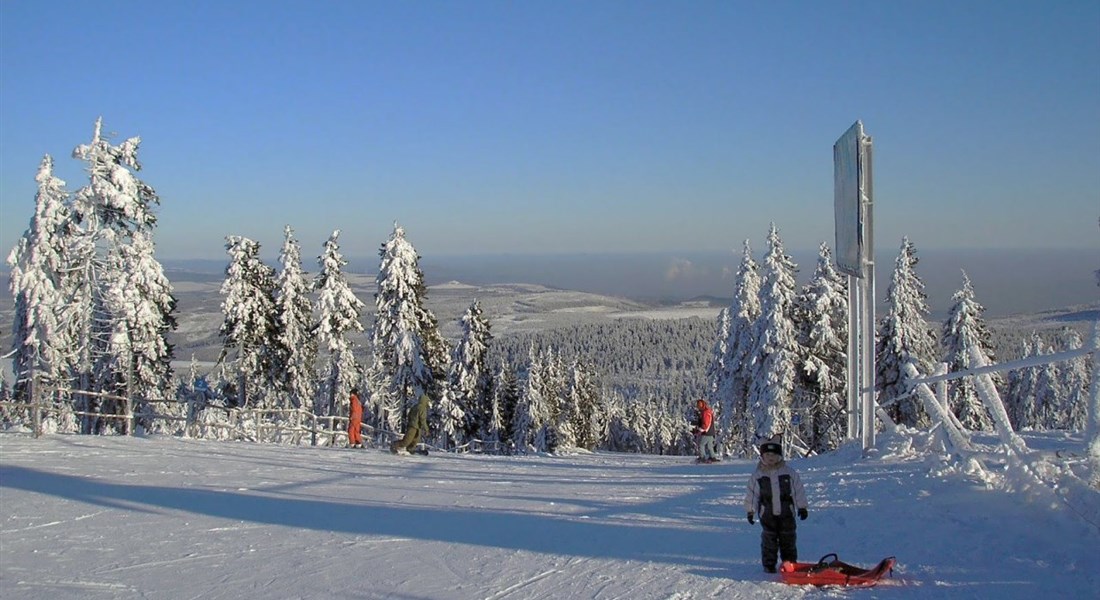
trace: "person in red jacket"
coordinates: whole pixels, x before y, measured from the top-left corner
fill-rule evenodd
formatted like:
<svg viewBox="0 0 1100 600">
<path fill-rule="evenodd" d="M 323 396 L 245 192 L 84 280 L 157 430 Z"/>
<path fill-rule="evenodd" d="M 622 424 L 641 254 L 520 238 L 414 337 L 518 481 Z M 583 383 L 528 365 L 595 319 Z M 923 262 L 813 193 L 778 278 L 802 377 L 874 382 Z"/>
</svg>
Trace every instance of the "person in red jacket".
<svg viewBox="0 0 1100 600">
<path fill-rule="evenodd" d="M 697 462 L 706 463 L 714 463 L 720 460 L 717 449 L 715 434 L 715 425 L 713 411 L 704 399 L 697 400 L 698 420 L 693 432 L 698 438 L 698 445 L 699 457 Z"/>
<path fill-rule="evenodd" d="M 363 448 L 361 433 L 361 427 L 363 412 L 363 407 L 358 395 L 359 391 L 357 387 L 353 387 L 351 391 L 350 400 L 348 430 L 348 447 L 355 448 Z"/>
</svg>

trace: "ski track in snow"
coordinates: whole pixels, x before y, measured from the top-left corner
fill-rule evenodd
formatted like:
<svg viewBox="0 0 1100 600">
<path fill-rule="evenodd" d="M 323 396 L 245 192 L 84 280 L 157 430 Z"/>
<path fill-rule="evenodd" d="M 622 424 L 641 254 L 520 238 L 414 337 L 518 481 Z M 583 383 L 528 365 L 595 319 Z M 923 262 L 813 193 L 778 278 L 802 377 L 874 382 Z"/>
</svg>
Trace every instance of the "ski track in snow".
<svg viewBox="0 0 1100 600">
<path fill-rule="evenodd" d="M 811 504 L 810 519 L 798 525 L 800 559 L 808 562 L 832 551 L 848 562 L 871 565 L 889 554 L 899 557 L 895 574 L 873 589 L 788 587 L 760 570 L 759 527 L 746 524 L 741 496 L 753 462 L 733 459 L 716 465 L 694 465 L 691 458 L 597 453 L 568 456 L 500 457 L 436 453 L 429 457 L 395 457 L 384 451 L 281 446 L 154 437 L 48 436 L 37 440 L 22 434 L 0 433 L 0 599 L 167 599 L 306 598 L 544 600 L 550 599 L 643 600 L 842 598 L 872 599 L 977 598 L 1100 598 L 1100 533 L 1052 494 L 1049 502 L 989 489 L 983 481 L 926 454 L 883 451 L 878 458 L 862 459 L 857 449 L 791 462 L 802 474 Z M 1040 441 L 1072 450 L 1081 440 L 1053 435 Z M 1098 506 L 1096 490 L 1078 490 Z"/>
</svg>

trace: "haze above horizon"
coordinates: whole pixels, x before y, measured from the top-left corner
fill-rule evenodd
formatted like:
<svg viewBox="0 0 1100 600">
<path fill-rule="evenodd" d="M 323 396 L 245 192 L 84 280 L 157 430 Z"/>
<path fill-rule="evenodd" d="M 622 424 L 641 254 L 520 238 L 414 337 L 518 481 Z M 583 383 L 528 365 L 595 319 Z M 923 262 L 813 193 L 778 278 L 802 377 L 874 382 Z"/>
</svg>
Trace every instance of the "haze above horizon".
<svg viewBox="0 0 1100 600">
<path fill-rule="evenodd" d="M 56 172 L 75 191 L 87 180 L 70 150 L 90 139 L 97 116 L 116 141 L 141 136 L 142 179 L 159 192 L 158 259 L 223 259 L 225 235 L 244 235 L 260 241 L 268 255 L 278 252 L 284 225 L 293 226 L 308 261 L 335 228 L 346 256 L 373 256 L 397 220 L 422 256 L 517 254 L 736 252 L 747 237 L 759 251 L 772 221 L 791 250 L 833 244 L 832 143 L 858 118 L 874 140 L 875 237 L 878 253 L 893 252 L 906 235 L 920 248 L 1098 248 L 1100 240 L 1100 2 L 949 2 L 496 2 L 341 2 L 241 1 L 192 5 L 114 0 L 92 3 L 66 0 L 48 3 L 0 2 L 0 249 L 6 256 L 34 213 L 35 174 L 44 153 L 55 157 Z"/>
</svg>

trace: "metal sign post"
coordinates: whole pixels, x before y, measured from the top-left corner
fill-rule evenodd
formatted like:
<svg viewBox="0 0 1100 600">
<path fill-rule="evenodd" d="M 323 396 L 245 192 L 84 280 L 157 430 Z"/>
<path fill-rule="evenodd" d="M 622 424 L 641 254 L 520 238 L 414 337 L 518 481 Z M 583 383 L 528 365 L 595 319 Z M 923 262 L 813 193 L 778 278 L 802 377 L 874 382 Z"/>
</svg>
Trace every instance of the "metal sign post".
<svg viewBox="0 0 1100 600">
<path fill-rule="evenodd" d="M 836 239 L 836 261 L 838 270 L 848 275 L 849 292 L 848 393 L 848 435 L 850 439 L 861 437 L 864 450 L 874 446 L 874 378 L 875 374 L 874 341 L 875 314 L 874 309 L 875 285 L 874 279 L 873 236 L 872 139 L 864 133 L 862 121 L 857 121 L 834 143 L 834 208 Z"/>
</svg>

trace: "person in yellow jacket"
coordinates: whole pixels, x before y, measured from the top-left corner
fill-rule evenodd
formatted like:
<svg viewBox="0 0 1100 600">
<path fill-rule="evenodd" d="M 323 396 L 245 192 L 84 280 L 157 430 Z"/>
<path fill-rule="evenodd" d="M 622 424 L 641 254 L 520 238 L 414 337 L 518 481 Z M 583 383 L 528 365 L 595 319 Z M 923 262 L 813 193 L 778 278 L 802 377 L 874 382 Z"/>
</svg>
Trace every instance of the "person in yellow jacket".
<svg viewBox="0 0 1100 600">
<path fill-rule="evenodd" d="M 418 403 L 409 409 L 407 417 L 407 429 L 404 436 L 391 444 L 391 452 L 398 454 L 407 454 L 417 446 L 428 430 L 428 413 L 430 397 L 425 393 L 420 396 Z"/>
<path fill-rule="evenodd" d="M 744 504 L 748 522 L 752 525 L 758 514 L 762 528 L 761 541 L 761 554 L 764 570 L 769 573 L 776 573 L 777 552 L 784 561 L 797 562 L 796 531 L 795 514 L 801 521 L 808 517 L 808 504 L 803 485 L 798 473 L 783 460 L 781 440 L 778 435 L 761 444 L 759 449 L 761 458 L 748 483 Z"/>
</svg>

